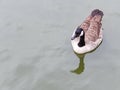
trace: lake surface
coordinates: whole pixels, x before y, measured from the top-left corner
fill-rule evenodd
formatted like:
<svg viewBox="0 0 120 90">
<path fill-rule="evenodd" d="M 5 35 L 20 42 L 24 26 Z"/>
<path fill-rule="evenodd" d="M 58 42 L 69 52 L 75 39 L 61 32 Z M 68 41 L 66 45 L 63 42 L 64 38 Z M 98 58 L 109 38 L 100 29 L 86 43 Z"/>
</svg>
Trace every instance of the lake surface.
<svg viewBox="0 0 120 90">
<path fill-rule="evenodd" d="M 0 0 L 0 90 L 120 90 L 120 34 L 120 29 L 119 25 L 120 21 L 120 9 L 119 0 L 76 0 Z M 103 28 L 104 38 L 102 43 L 99 48 L 95 51 L 86 55 L 83 62 L 83 69 L 81 74 L 72 73 L 71 71 L 78 67 L 79 63 L 79 59 L 73 52 L 70 40 L 73 31 L 85 18 L 94 8 L 98 8 L 103 10 L 104 14 L 103 23 Z"/>
</svg>

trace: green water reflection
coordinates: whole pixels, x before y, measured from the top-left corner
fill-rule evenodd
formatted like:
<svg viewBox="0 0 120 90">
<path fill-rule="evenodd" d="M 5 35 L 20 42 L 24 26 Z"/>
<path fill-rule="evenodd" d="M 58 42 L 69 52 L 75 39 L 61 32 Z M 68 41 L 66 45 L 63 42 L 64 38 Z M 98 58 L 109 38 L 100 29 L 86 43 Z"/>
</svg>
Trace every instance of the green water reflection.
<svg viewBox="0 0 120 90">
<path fill-rule="evenodd" d="M 77 74 L 81 74 L 84 70 L 84 60 L 85 54 L 80 55 L 80 54 L 75 53 L 78 57 L 80 61 L 79 64 L 79 65 L 76 69 L 71 71 L 72 72 Z"/>
</svg>

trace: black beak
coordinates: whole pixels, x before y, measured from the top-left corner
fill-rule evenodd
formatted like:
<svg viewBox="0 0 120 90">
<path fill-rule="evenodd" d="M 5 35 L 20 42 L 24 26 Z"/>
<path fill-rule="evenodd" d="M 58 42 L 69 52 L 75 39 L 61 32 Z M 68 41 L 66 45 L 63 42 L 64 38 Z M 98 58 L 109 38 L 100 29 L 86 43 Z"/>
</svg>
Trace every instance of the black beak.
<svg viewBox="0 0 120 90">
<path fill-rule="evenodd" d="M 78 37 L 76 34 L 70 39 L 73 40 L 77 37 Z"/>
</svg>

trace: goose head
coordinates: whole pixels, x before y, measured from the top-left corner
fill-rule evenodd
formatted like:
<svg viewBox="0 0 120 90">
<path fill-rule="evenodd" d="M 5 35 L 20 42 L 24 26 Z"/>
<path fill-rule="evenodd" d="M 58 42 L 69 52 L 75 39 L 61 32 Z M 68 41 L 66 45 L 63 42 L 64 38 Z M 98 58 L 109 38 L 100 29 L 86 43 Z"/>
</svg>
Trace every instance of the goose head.
<svg viewBox="0 0 120 90">
<path fill-rule="evenodd" d="M 81 33 L 83 30 L 82 28 L 78 27 L 75 32 L 72 38 L 70 39 L 73 40 L 78 37 L 79 37 Z"/>
<path fill-rule="evenodd" d="M 72 38 L 70 39 L 73 40 L 76 38 L 79 38 L 78 45 L 80 47 L 81 47 L 85 46 L 85 33 L 83 29 L 79 27 L 78 27 L 75 32 Z"/>
</svg>

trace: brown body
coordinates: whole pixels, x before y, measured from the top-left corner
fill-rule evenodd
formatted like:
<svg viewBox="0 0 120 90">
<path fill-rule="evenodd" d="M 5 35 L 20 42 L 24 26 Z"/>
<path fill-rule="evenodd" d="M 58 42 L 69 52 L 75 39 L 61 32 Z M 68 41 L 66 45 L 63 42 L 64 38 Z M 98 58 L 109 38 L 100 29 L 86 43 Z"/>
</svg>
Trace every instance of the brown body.
<svg viewBox="0 0 120 90">
<path fill-rule="evenodd" d="M 83 29 L 85 33 L 87 31 L 90 25 L 90 20 L 91 22 L 92 16 L 90 14 L 85 20 L 79 27 Z"/>
<path fill-rule="evenodd" d="M 95 15 L 90 21 L 90 25 L 87 31 L 86 33 L 85 31 L 85 40 L 86 42 L 90 41 L 94 41 L 94 42 L 99 38 L 99 34 L 102 24 L 101 23 L 102 17 L 99 15 Z"/>
<path fill-rule="evenodd" d="M 92 11 L 91 15 L 88 16 L 85 20 L 79 27 L 82 28 L 85 33 L 85 41 L 87 44 L 90 40 L 91 41 L 95 42 L 99 37 L 100 30 L 102 25 L 101 23 L 103 15 L 103 12 L 97 9 L 96 9 Z"/>
</svg>

